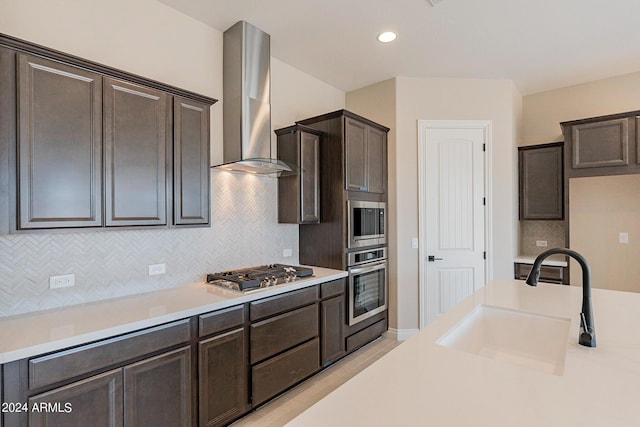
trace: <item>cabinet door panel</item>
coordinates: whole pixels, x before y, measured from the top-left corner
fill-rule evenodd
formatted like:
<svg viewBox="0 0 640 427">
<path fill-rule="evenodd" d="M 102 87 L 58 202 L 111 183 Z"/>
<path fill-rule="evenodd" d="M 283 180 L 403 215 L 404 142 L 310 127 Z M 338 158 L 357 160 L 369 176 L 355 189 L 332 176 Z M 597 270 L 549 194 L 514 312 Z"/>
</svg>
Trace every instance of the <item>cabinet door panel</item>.
<svg viewBox="0 0 640 427">
<path fill-rule="evenodd" d="M 199 388 L 200 426 L 212 427 L 225 424 L 244 413 L 247 407 L 248 399 L 248 382 L 247 378 L 248 368 L 245 346 L 245 336 L 244 329 L 239 329 L 217 336 L 199 343 Z"/>
<path fill-rule="evenodd" d="M 101 187 L 101 160 L 102 146 L 101 109 L 102 97 L 101 76 L 90 72 L 43 59 L 18 53 L 18 97 L 19 125 L 18 156 L 19 160 L 18 229 L 101 226 L 102 222 Z"/>
<path fill-rule="evenodd" d="M 320 220 L 319 205 L 320 201 L 319 168 L 319 150 L 320 136 L 310 133 L 300 132 L 300 161 L 302 170 L 300 176 L 300 201 L 300 223 L 318 223 Z"/>
<path fill-rule="evenodd" d="M 209 106 L 180 98 L 174 98 L 174 223 L 178 225 L 185 224 L 208 224 L 210 220 L 209 163 Z"/>
<path fill-rule="evenodd" d="M 122 402 L 122 371 L 119 369 L 111 371 L 29 398 L 28 402 L 29 408 L 42 407 L 43 411 L 29 411 L 29 427 L 55 427 L 59 426 L 70 427 L 118 427 L 123 425 Z M 57 403 L 61 405 L 59 410 L 46 409 L 48 405 L 53 405 Z M 69 407 L 64 405 L 69 403 Z"/>
<path fill-rule="evenodd" d="M 125 367 L 124 372 L 124 402 L 125 426 L 174 426 L 188 427 L 192 426 L 191 413 L 192 392 L 191 383 L 191 352 L 189 347 L 180 349 L 156 356 Z"/>
<path fill-rule="evenodd" d="M 587 168 L 617 166 L 628 164 L 628 120 L 625 118 L 579 125 L 575 125 L 572 130 L 573 150 L 573 168 Z"/>
<path fill-rule="evenodd" d="M 345 117 L 345 171 L 346 177 L 345 186 L 347 190 L 367 191 L 366 172 L 366 131 L 367 126 L 359 122 Z"/>
<path fill-rule="evenodd" d="M 538 220 L 563 219 L 563 149 L 561 145 L 551 147 L 520 149 L 519 154 L 520 200 L 520 219 L 527 220 Z"/>
<path fill-rule="evenodd" d="M 108 78 L 104 78 L 105 171 L 105 208 L 107 226 L 142 225 L 166 225 L 166 202 L 167 120 L 167 95 L 163 92 Z"/>
<path fill-rule="evenodd" d="M 322 366 L 327 366 L 337 360 L 345 354 L 345 341 L 344 336 L 345 314 L 345 306 L 344 295 L 340 295 L 327 300 L 321 301 L 320 305 L 321 309 L 321 360 Z"/>
<path fill-rule="evenodd" d="M 368 128 L 367 143 L 367 182 L 368 192 L 381 193 L 385 193 L 386 161 L 386 145 L 387 136 L 386 132 L 370 127 Z"/>
</svg>

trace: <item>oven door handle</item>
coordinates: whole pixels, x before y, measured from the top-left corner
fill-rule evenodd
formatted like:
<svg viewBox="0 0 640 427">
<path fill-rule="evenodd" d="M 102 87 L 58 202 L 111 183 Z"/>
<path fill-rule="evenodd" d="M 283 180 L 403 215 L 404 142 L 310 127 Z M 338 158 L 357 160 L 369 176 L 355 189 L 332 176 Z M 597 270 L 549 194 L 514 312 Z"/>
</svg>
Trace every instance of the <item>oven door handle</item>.
<svg viewBox="0 0 640 427">
<path fill-rule="evenodd" d="M 374 265 L 370 265 L 356 268 L 350 268 L 349 270 L 349 274 L 360 274 L 368 272 L 370 272 L 386 268 L 386 262 L 387 261 L 379 263 L 375 263 Z"/>
</svg>

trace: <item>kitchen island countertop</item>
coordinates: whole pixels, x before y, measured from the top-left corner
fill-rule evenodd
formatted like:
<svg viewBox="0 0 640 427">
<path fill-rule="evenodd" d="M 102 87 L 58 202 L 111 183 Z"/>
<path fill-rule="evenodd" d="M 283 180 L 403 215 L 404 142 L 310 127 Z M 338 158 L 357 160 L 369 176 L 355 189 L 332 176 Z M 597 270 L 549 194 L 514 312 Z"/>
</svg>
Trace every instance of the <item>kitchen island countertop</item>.
<svg viewBox="0 0 640 427">
<path fill-rule="evenodd" d="M 314 276 L 245 294 L 200 282 L 174 288 L 78 305 L 0 319 L 0 364 L 110 337 L 247 302 L 337 279 L 347 276 L 348 272 L 318 267 L 311 267 L 314 271 Z"/>
<path fill-rule="evenodd" d="M 640 395 L 640 327 L 638 323 L 640 308 L 640 294 L 596 289 L 592 289 L 592 299 L 598 347 L 594 348 L 581 347 L 577 342 L 582 291 L 581 287 L 540 284 L 535 289 L 518 280 L 495 280 L 478 291 L 290 422 L 288 426 L 502 426 L 581 426 L 640 426 L 640 413 L 637 400 Z M 560 375 L 540 371 L 442 346 L 435 342 L 481 304 L 561 317 L 570 319 L 564 368 Z M 536 331 L 521 331 L 530 334 Z"/>
</svg>

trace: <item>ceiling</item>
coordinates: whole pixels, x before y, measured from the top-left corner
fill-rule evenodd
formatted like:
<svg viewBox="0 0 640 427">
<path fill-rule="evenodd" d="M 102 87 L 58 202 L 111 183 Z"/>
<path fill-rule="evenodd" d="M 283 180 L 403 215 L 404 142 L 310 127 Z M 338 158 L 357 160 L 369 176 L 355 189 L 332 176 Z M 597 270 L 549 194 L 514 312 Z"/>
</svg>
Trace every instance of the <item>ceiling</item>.
<svg viewBox="0 0 640 427">
<path fill-rule="evenodd" d="M 271 35 L 272 56 L 343 91 L 348 91 L 396 76 L 415 77 L 447 77 L 513 80 L 520 92 L 524 95 L 628 73 L 640 70 L 640 0 L 439 0 L 434 7 L 426 0 L 158 0 L 223 32 L 240 19 L 247 21 Z M 382 44 L 376 40 L 377 33 L 393 29 L 399 36 L 391 44 Z"/>
</svg>

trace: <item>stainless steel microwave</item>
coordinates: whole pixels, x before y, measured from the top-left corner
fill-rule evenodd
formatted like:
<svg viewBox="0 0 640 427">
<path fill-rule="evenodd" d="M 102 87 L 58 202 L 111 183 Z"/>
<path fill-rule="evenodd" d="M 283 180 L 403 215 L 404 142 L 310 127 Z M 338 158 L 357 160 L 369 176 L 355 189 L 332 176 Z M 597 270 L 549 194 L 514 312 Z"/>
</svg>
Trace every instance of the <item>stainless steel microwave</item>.
<svg viewBox="0 0 640 427">
<path fill-rule="evenodd" d="M 358 248 L 386 244 L 386 203 L 382 202 L 361 201 L 347 200 L 348 218 L 348 237 L 347 248 Z"/>
</svg>

